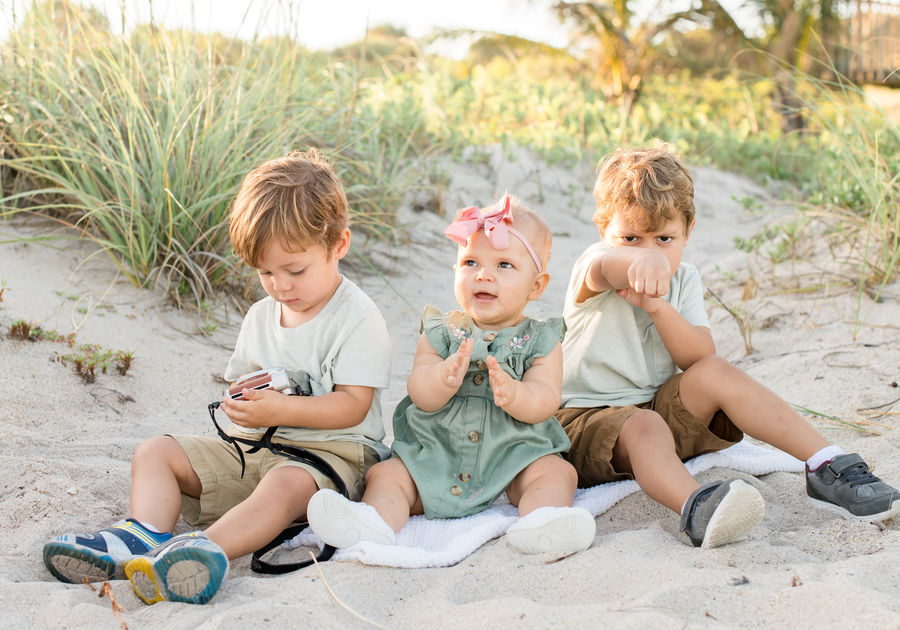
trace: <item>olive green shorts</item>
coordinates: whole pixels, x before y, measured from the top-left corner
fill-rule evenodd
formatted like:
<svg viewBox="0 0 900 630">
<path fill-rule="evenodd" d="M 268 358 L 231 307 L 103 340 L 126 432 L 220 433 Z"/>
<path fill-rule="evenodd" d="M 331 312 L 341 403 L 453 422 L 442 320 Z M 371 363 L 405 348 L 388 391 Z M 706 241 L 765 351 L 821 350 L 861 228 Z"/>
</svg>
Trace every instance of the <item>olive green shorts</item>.
<svg viewBox="0 0 900 630">
<path fill-rule="evenodd" d="M 187 455 L 202 484 L 202 492 L 199 498 L 182 495 L 182 516 L 191 526 L 203 526 L 213 523 L 233 507 L 248 498 L 267 472 L 283 466 L 293 466 L 302 468 L 309 472 L 319 488 L 337 489 L 331 479 L 312 466 L 263 449 L 253 453 L 247 453 L 248 447 L 244 446 L 245 470 L 241 477 L 241 464 L 234 446 L 218 438 L 189 435 L 172 435 Z M 278 440 L 279 444 L 301 447 L 326 460 L 344 482 L 352 500 L 358 500 L 363 494 L 366 470 L 379 460 L 373 449 L 361 443 L 348 441 L 302 442 Z"/>
<path fill-rule="evenodd" d="M 571 448 L 566 456 L 578 471 L 580 487 L 588 487 L 601 483 L 634 478 L 630 470 L 617 470 L 613 463 L 613 450 L 625 421 L 639 409 L 649 409 L 660 414 L 672 432 L 678 457 L 683 461 L 698 455 L 721 450 L 739 442 L 744 435 L 721 410 L 717 411 L 708 425 L 696 418 L 684 408 L 679 396 L 679 385 L 682 374 L 678 373 L 665 382 L 650 401 L 636 405 L 615 407 L 575 408 L 562 408 L 555 415 L 571 440 Z"/>
</svg>

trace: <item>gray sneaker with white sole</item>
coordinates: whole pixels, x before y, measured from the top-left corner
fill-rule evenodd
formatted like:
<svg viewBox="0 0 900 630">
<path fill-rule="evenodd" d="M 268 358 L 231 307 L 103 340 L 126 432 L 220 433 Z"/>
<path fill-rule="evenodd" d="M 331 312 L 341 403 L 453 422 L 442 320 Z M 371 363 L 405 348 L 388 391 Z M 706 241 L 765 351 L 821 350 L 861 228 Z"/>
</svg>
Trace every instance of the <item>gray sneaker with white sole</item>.
<svg viewBox="0 0 900 630">
<path fill-rule="evenodd" d="M 816 506 L 836 513 L 845 518 L 873 521 L 881 521 L 890 518 L 900 512 L 900 494 L 896 489 L 882 481 L 871 472 L 867 463 L 856 453 L 840 455 L 821 465 L 814 472 L 806 468 L 806 480 L 807 494 Z"/>
<path fill-rule="evenodd" d="M 685 504 L 679 529 L 686 533 L 695 547 L 712 548 L 740 540 L 763 519 L 765 511 L 764 502 L 759 492 L 750 484 L 740 479 L 732 479 L 725 481 L 717 481 L 709 483 L 699 488 L 692 493 Z"/>
</svg>

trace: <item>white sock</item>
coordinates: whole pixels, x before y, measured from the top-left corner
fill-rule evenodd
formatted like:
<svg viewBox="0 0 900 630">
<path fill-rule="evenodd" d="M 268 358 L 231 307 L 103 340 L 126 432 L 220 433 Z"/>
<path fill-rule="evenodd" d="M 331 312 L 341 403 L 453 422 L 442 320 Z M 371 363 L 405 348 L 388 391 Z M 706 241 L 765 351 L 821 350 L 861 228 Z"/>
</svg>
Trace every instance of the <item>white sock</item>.
<svg viewBox="0 0 900 630">
<path fill-rule="evenodd" d="M 153 533 L 160 534 L 164 532 L 153 525 L 144 521 L 138 521 L 144 528 Z"/>
<path fill-rule="evenodd" d="M 830 461 L 836 457 L 845 454 L 845 451 L 839 447 L 834 445 L 829 445 L 815 453 L 806 461 L 809 470 L 814 471 L 826 462 Z"/>
</svg>

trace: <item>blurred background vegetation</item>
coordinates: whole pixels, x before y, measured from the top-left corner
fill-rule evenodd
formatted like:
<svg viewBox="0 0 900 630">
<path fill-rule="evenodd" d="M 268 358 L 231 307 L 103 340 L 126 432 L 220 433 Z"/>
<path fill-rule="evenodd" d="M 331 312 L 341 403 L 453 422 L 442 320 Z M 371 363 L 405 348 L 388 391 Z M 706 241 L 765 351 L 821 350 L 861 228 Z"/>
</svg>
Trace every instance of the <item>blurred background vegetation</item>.
<svg viewBox="0 0 900 630">
<path fill-rule="evenodd" d="M 867 233 L 876 255 L 862 264 L 863 283 L 885 284 L 895 278 L 900 254 L 900 124 L 866 99 L 860 83 L 898 84 L 899 48 L 866 48 L 855 24 L 862 2 L 839 0 L 747 0 L 742 9 L 755 15 L 752 31 L 744 30 L 718 0 L 693 0 L 687 8 L 638 12 L 636 0 L 530 2 L 551 8 L 570 31 L 570 45 L 562 49 L 498 33 L 447 31 L 417 40 L 391 24 L 371 28 L 362 41 L 327 52 L 306 50 L 288 37 L 256 37 L 248 41 L 150 25 L 111 25 L 103 13 L 67 0 L 35 0 L 0 47 L 0 214 L 40 213 L 77 228 L 101 245 L 136 286 L 165 286 L 178 304 L 197 305 L 218 291 L 240 287 L 242 275 L 231 252 L 226 229 L 229 204 L 245 172 L 262 161 L 308 145 L 320 148 L 331 158 L 345 184 L 356 228 L 370 238 L 393 239 L 397 234 L 396 213 L 406 196 L 423 188 L 437 199 L 446 183 L 430 166 L 435 156 L 460 155 L 466 146 L 527 146 L 554 164 L 597 159 L 617 146 L 642 144 L 657 137 L 675 146 L 690 162 L 792 183 L 808 203 L 847 214 L 848 221 Z M 452 59 L 429 52 L 436 40 L 472 41 L 464 58 Z M 869 40 L 888 41 L 895 14 L 869 24 Z"/>
</svg>

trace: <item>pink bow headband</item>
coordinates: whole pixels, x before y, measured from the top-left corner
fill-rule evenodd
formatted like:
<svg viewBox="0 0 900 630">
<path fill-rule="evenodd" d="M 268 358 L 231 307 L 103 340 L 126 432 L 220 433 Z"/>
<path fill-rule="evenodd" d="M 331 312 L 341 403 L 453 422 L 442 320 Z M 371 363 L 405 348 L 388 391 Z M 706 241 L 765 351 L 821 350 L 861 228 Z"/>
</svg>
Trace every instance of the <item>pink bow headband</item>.
<svg viewBox="0 0 900 630">
<path fill-rule="evenodd" d="M 503 250 L 509 248 L 509 235 L 511 234 L 521 241 L 531 256 L 539 273 L 543 271 L 540 260 L 535 251 L 525 236 L 510 225 L 513 220 L 509 195 L 505 195 L 503 199 L 483 213 L 478 208 L 474 206 L 459 210 L 454 220 L 445 230 L 445 235 L 460 245 L 465 246 L 468 242 L 469 238 L 478 231 L 482 229 L 494 249 Z"/>
</svg>

